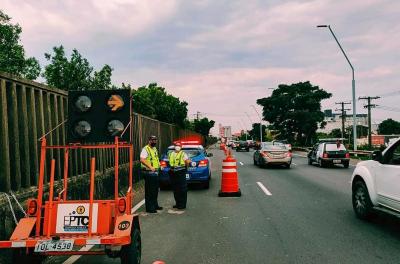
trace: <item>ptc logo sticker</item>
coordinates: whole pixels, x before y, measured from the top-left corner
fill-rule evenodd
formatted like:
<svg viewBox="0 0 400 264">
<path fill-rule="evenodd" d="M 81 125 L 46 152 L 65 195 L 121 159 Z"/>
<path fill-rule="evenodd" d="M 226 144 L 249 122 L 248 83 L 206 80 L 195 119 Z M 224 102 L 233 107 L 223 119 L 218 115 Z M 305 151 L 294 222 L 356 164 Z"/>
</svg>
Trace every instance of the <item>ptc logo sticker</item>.
<svg viewBox="0 0 400 264">
<path fill-rule="evenodd" d="M 89 225 L 89 204 L 85 203 L 84 204 L 80 203 L 74 204 L 59 204 L 57 211 L 57 220 L 56 233 L 87 233 Z M 96 232 L 97 226 L 98 204 L 93 204 L 92 232 Z"/>
<path fill-rule="evenodd" d="M 130 226 L 130 222 L 128 221 L 122 221 L 120 224 L 119 222 L 118 229 L 122 231 L 127 230 Z"/>
</svg>

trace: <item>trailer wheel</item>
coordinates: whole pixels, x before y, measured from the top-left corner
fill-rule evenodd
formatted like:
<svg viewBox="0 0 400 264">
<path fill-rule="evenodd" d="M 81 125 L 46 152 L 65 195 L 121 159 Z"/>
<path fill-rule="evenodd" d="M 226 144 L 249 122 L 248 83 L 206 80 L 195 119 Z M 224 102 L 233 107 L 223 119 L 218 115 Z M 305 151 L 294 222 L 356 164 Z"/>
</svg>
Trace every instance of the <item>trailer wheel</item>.
<svg viewBox="0 0 400 264">
<path fill-rule="evenodd" d="M 15 249 L 13 250 L 12 259 L 12 263 L 25 263 L 40 264 L 44 261 L 46 257 L 44 256 L 31 253 L 26 254 L 26 249 L 24 248 L 22 249 Z"/>
<path fill-rule="evenodd" d="M 134 228 L 131 234 L 131 243 L 128 245 L 122 247 L 121 252 L 121 264 L 140 264 L 141 260 L 141 237 L 140 230 L 136 228 Z"/>
</svg>

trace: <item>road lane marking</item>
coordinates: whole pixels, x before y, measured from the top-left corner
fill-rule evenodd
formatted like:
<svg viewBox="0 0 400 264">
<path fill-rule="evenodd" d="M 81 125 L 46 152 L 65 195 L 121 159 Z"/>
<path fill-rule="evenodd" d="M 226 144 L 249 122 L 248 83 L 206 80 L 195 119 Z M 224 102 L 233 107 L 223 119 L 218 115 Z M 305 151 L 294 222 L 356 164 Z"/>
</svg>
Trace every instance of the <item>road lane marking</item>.
<svg viewBox="0 0 400 264">
<path fill-rule="evenodd" d="M 243 162 L 239 162 L 242 167 L 244 164 Z"/>
<path fill-rule="evenodd" d="M 297 166 L 297 164 L 292 162 L 293 165 L 296 166 Z"/>
<path fill-rule="evenodd" d="M 266 195 L 270 196 L 273 194 L 270 192 L 269 191 L 261 182 L 257 182 L 258 185 L 261 189 Z"/>
<path fill-rule="evenodd" d="M 63 264 L 72 264 L 76 262 L 82 255 L 76 255 L 69 257 L 65 262 L 64 260 Z M 137 205 L 132 208 L 131 213 L 132 213 L 136 212 L 139 208 L 145 204 L 145 199 L 144 199 L 137 204 Z M 94 247 L 94 245 L 87 245 L 83 247 L 78 251 L 88 251 Z"/>
<path fill-rule="evenodd" d="M 307 158 L 307 155 L 293 154 L 293 156 L 301 157 L 306 158 Z"/>
</svg>

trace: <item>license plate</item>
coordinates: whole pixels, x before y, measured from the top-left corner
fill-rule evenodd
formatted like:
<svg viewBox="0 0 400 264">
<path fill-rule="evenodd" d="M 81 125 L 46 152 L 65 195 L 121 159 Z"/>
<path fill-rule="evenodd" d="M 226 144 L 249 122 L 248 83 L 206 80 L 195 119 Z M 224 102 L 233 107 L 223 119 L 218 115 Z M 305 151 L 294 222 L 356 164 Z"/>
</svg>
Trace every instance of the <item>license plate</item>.
<svg viewBox="0 0 400 264">
<path fill-rule="evenodd" d="M 189 180 L 190 178 L 190 174 L 186 174 L 186 179 Z"/>
<path fill-rule="evenodd" d="M 51 240 L 48 240 L 44 241 L 40 241 L 36 244 L 34 252 L 41 252 L 60 251 L 72 251 L 74 243 L 74 240 L 61 240 L 55 241 Z"/>
<path fill-rule="evenodd" d="M 342 162 L 340 161 L 342 160 L 333 160 L 333 163 L 337 164 Z"/>
</svg>

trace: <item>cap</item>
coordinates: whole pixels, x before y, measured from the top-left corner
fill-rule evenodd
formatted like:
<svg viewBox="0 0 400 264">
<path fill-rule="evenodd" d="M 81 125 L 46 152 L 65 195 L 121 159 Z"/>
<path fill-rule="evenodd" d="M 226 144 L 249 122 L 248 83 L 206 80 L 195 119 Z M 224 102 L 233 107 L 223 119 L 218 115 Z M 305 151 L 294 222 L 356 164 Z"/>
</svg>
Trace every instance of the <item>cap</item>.
<svg viewBox="0 0 400 264">
<path fill-rule="evenodd" d="M 148 139 L 151 140 L 157 140 L 157 137 L 153 135 L 151 135 L 151 137 L 150 135 Z"/>
</svg>

